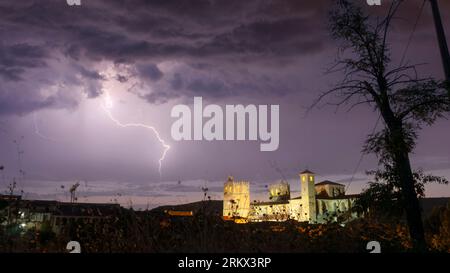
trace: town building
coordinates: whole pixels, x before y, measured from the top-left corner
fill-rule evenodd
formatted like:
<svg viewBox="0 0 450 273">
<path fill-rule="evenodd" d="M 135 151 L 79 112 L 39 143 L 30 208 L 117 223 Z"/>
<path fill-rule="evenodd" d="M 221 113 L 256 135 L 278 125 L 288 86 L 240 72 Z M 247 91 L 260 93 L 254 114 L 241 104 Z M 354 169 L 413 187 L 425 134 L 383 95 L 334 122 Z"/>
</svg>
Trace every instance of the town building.
<svg viewBox="0 0 450 273">
<path fill-rule="evenodd" d="M 0 208 L 0 225 L 15 225 L 23 231 L 32 230 L 41 230 L 44 226 L 56 233 L 60 233 L 66 226 L 79 220 L 90 222 L 101 221 L 110 218 L 120 212 L 121 208 L 119 204 L 85 203 L 76 203 L 62 202 L 51 200 L 23 200 L 20 196 L 0 195 L 0 203 L 4 203 Z"/>
</svg>

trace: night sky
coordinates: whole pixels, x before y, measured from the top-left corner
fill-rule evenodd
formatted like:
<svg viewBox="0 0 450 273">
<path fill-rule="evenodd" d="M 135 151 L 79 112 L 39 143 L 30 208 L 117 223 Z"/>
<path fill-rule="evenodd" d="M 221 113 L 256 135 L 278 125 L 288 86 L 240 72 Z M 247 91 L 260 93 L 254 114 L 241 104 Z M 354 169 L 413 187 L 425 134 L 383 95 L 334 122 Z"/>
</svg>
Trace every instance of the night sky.
<svg viewBox="0 0 450 273">
<path fill-rule="evenodd" d="M 342 75 L 325 73 L 335 59 L 339 43 L 329 37 L 327 16 L 333 1 L 263 0 L 190 1 L 154 0 L 148 1 L 84 0 L 81 7 L 68 6 L 64 0 L 29 1 L 2 0 L 0 4 L 0 164 L 5 167 L 0 173 L 0 189 L 3 193 L 13 178 L 17 179 L 17 190 L 24 190 L 24 198 L 68 200 L 68 186 L 80 180 L 79 200 L 85 202 L 119 202 L 124 205 L 146 206 L 199 200 L 204 196 L 200 188 L 207 186 L 212 199 L 222 199 L 222 186 L 228 175 L 251 181 L 252 199 L 266 198 L 265 186 L 284 177 L 290 181 L 296 195 L 299 189 L 298 173 L 307 167 L 318 174 L 317 180 L 328 179 L 348 185 L 357 166 L 365 138 L 374 128 L 378 115 L 370 106 L 361 106 L 349 112 L 346 106 L 337 109 L 323 103 L 307 113 L 308 108 L 319 95 L 333 86 Z M 172 106 L 179 104 L 192 104 L 195 96 L 202 96 L 205 104 L 280 104 L 280 146 L 275 152 L 259 152 L 259 141 L 174 141 L 169 131 L 175 119 L 170 117 Z M 412 166 L 450 179 L 450 121 L 444 119 L 420 131 L 417 148 L 412 156 Z M 405 58 L 409 63 L 422 63 L 418 70 L 421 75 L 443 79 L 443 74 L 430 6 L 426 3 Z M 394 66 L 399 63 L 420 10 L 422 0 L 412 0 L 403 5 L 389 37 Z M 358 193 L 369 179 L 364 173 L 377 167 L 376 157 L 369 155 L 364 157 L 349 187 L 351 193 Z M 165 149 L 151 130 L 141 127 L 121 127 L 116 123 L 137 123 L 155 127 L 164 141 L 171 146 L 162 162 L 161 175 L 158 171 L 158 161 Z M 450 37 L 450 1 L 439 1 L 444 25 Z M 450 196 L 450 186 L 427 187 L 427 196 Z M 381 7 L 371 7 L 359 2 L 371 14 L 384 14 L 390 1 L 385 0 Z M 116 121 L 112 120 L 102 107 L 108 97 L 111 104 L 109 110 Z"/>
</svg>

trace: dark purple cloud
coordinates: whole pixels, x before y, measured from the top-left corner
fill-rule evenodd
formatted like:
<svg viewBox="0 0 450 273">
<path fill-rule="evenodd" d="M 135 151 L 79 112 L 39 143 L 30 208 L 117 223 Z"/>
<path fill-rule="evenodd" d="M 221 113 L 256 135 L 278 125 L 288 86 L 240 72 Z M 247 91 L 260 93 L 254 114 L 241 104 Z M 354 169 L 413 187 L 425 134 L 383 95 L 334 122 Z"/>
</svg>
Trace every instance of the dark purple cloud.
<svg viewBox="0 0 450 273">
<path fill-rule="evenodd" d="M 326 15 L 333 1 L 301 1 L 291 0 L 243 1 L 239 0 L 219 1 L 202 0 L 194 1 L 179 1 L 175 0 L 153 1 L 134 0 L 130 1 L 87 1 L 80 7 L 70 7 L 62 0 L 38 1 L 23 1 L 3 1 L 0 5 L 0 23 L 3 27 L 0 33 L 0 76 L 3 80 L 17 82 L 25 79 L 32 70 L 42 68 L 56 55 L 61 55 L 58 59 L 68 58 L 67 63 L 77 63 L 75 71 L 69 67 L 58 67 L 68 73 L 78 73 L 81 78 L 88 81 L 82 88 L 89 98 L 95 98 L 103 92 L 99 88 L 100 82 L 104 80 L 96 71 L 87 70 L 85 63 L 95 63 L 103 60 L 134 65 L 137 72 L 134 76 L 142 80 L 165 81 L 166 88 L 139 96 L 151 103 L 163 103 L 175 98 L 192 96 L 196 94 L 213 98 L 231 97 L 239 95 L 250 96 L 278 96 L 298 91 L 272 72 L 263 73 L 259 67 L 273 66 L 272 70 L 283 71 L 302 64 L 299 60 L 302 56 L 320 53 L 329 48 L 331 42 L 328 38 Z M 177 74 L 162 80 L 163 74 L 155 64 L 167 60 L 181 61 L 189 65 L 190 78 L 184 78 L 187 68 L 181 69 Z M 232 67 L 236 64 L 247 67 L 247 71 L 254 80 L 264 77 L 271 77 L 272 83 L 270 87 L 264 88 L 247 79 L 227 85 L 223 83 L 243 72 Z M 55 105 L 46 99 L 32 98 L 32 92 L 28 92 L 30 102 L 16 106 L 19 114 Z M 417 11 L 417 3 L 407 2 L 399 17 L 409 17 Z M 212 79 L 194 75 L 196 70 L 201 70 L 208 66 Z M 409 20 L 399 20 L 399 30 L 410 28 Z M 420 27 L 433 24 L 427 15 Z M 36 83 L 35 87 L 48 88 L 48 83 Z M 373 11 L 381 13 L 388 5 L 384 4 L 382 8 L 374 8 Z M 442 10 L 450 9 L 449 3 L 442 3 Z M 124 83 L 127 78 L 123 75 L 118 80 Z M 1 113 L 15 113 L 10 109 Z M 10 88 L 20 88 L 19 84 Z"/>
<path fill-rule="evenodd" d="M 3 42 L 0 46 L 0 78 L 11 81 L 22 81 L 32 70 L 45 67 L 49 60 L 59 56 L 57 62 L 66 63 L 57 68 L 66 72 L 78 74 L 82 77 L 72 84 L 80 85 L 88 97 L 94 98 L 102 93 L 97 87 L 104 78 L 95 71 L 91 71 L 86 63 L 95 63 L 103 60 L 134 65 L 137 73 L 132 75 L 142 80 L 159 81 L 164 75 L 155 64 L 162 60 L 173 60 L 182 61 L 189 65 L 190 79 L 183 78 L 186 68 L 170 78 L 165 79 L 168 88 L 172 87 L 177 93 L 170 90 L 158 91 L 140 96 L 151 103 L 161 103 L 171 99 L 195 94 L 214 97 L 225 97 L 248 93 L 246 89 L 256 87 L 253 83 L 238 82 L 225 87 L 224 72 L 231 75 L 240 73 L 224 65 L 238 62 L 256 66 L 260 63 L 272 64 L 278 60 L 319 52 L 324 46 L 323 34 L 324 25 L 316 23 L 323 14 L 317 11 L 317 5 L 299 5 L 293 1 L 136 1 L 87 1 L 80 7 L 68 7 L 63 0 L 48 1 L 8 1 L 0 3 L 0 23 L 4 27 L 0 35 Z M 17 115 L 43 108 L 51 108 L 55 103 L 48 98 L 43 99 L 26 90 L 28 101 L 1 112 L 11 114 L 18 108 Z M 207 80 L 194 76 L 196 70 L 208 66 L 213 79 Z M 279 95 L 279 90 L 258 87 L 256 93 Z M 49 83 L 41 82 L 34 85 L 36 89 L 49 87 Z M 123 75 L 118 80 L 124 83 L 128 78 Z M 253 69 L 256 78 L 260 72 Z M 20 88 L 19 84 L 9 88 Z M 76 67 L 66 67 L 70 63 Z M 89 81 L 82 86 L 84 80 Z"/>
<path fill-rule="evenodd" d="M 137 65 L 137 70 L 139 74 L 140 77 L 145 80 L 157 81 L 163 77 L 163 74 L 155 64 L 141 64 Z"/>
<path fill-rule="evenodd" d="M 28 69 L 43 67 L 47 64 L 45 61 L 48 56 L 48 53 L 46 49 L 42 47 L 30 45 L 25 43 L 19 43 L 6 46 L 1 44 L 0 45 L 0 77 L 5 81 L 17 81 L 24 80 L 21 75 Z"/>
</svg>

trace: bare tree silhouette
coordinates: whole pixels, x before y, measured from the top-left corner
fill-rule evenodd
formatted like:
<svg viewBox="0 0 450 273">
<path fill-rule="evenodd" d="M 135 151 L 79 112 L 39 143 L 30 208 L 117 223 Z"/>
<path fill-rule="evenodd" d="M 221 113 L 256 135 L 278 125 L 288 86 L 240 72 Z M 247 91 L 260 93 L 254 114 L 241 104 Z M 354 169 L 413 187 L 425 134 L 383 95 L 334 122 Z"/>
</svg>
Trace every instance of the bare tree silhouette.
<svg viewBox="0 0 450 273">
<path fill-rule="evenodd" d="M 76 192 L 77 188 L 81 185 L 79 184 L 81 183 L 77 182 L 75 184 L 71 186 L 69 190 L 70 194 L 70 202 L 73 203 L 77 201 Z"/>
</svg>

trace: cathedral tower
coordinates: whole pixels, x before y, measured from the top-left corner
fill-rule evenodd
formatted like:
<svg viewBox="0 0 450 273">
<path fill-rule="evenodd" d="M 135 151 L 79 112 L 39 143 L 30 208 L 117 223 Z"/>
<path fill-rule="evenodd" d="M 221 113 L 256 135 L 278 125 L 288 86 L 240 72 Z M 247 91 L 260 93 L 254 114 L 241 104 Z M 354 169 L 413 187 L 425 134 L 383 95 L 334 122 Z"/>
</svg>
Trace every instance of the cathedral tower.
<svg viewBox="0 0 450 273">
<path fill-rule="evenodd" d="M 315 177 L 314 173 L 308 170 L 306 170 L 300 173 L 301 193 L 301 198 L 302 214 L 301 218 L 311 223 L 316 221 L 316 200 L 315 181 Z"/>
<path fill-rule="evenodd" d="M 229 176 L 226 183 L 224 184 L 223 213 L 224 218 L 228 218 L 239 217 L 247 218 L 249 214 L 250 210 L 250 195 L 249 182 L 245 181 L 234 181 L 234 177 Z"/>
</svg>

